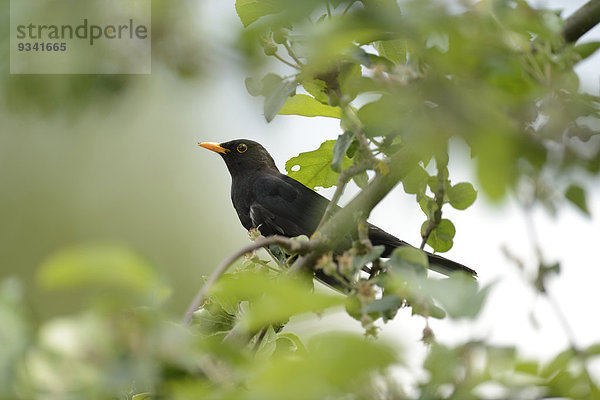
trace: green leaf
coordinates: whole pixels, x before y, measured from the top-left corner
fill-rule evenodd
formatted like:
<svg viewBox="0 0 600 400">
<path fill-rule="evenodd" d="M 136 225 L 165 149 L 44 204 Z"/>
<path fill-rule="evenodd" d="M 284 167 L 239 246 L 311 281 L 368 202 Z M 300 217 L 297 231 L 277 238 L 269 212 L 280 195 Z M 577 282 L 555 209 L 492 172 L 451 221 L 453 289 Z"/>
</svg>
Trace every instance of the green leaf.
<svg viewBox="0 0 600 400">
<path fill-rule="evenodd" d="M 354 61 L 365 66 L 369 68 L 372 66 L 372 60 L 371 56 L 377 57 L 378 56 L 371 55 L 361 48 L 360 47 L 356 47 L 350 51 L 350 58 Z"/>
<path fill-rule="evenodd" d="M 565 194 L 566 199 L 570 201 L 574 205 L 587 215 L 590 215 L 587 203 L 585 190 L 581 187 L 575 184 L 571 184 L 566 191 Z"/>
<path fill-rule="evenodd" d="M 123 246 L 106 244 L 88 244 L 79 246 L 66 248 L 57 252 L 44 261 L 38 272 L 38 280 L 43 287 L 50 289 L 58 289 L 101 286 L 121 288 L 141 293 L 155 291 L 159 285 L 159 279 L 150 265 L 139 255 L 128 248 Z"/>
<path fill-rule="evenodd" d="M 273 74 L 268 74 L 263 80 L 263 92 L 265 96 L 264 107 L 264 115 L 267 122 L 271 122 L 287 101 L 289 97 L 293 95 L 295 92 L 297 85 L 296 81 L 287 81 Z"/>
<path fill-rule="evenodd" d="M 285 168 L 289 176 L 299 181 L 309 188 L 321 187 L 325 188 L 333 186 L 337 183 L 338 174 L 330 168 L 333 160 L 333 150 L 336 140 L 328 140 L 321 144 L 320 148 L 313 151 L 300 153 L 299 155 L 290 159 L 286 163 Z M 352 162 L 349 158 L 344 157 L 342 164 L 342 169 L 349 167 Z"/>
<path fill-rule="evenodd" d="M 593 41 L 595 42 L 590 42 L 584 43 L 577 45 L 574 47 L 574 51 L 578 54 L 579 54 L 582 59 L 582 60 L 587 58 L 589 57 L 597 51 L 600 47 L 600 41 Z"/>
<path fill-rule="evenodd" d="M 454 208 L 459 210 L 463 210 L 471 206 L 476 199 L 477 193 L 473 187 L 471 183 L 463 182 L 452 186 L 447 190 L 447 194 L 450 203 Z"/>
<path fill-rule="evenodd" d="M 339 135 L 333 149 L 333 159 L 331 165 L 331 169 L 338 173 L 342 171 L 342 163 L 346 155 L 348 149 L 353 140 L 354 136 L 353 131 L 345 131 L 343 134 Z"/>
<path fill-rule="evenodd" d="M 392 294 L 393 295 L 387 295 L 379 299 L 374 300 L 365 307 L 365 312 L 370 314 L 371 313 L 380 313 L 384 315 L 395 312 L 398 308 L 402 306 L 404 299 Z"/>
<path fill-rule="evenodd" d="M 368 175 L 366 171 L 364 171 L 352 177 L 352 178 L 359 188 L 363 189 L 367 186 L 368 182 Z"/>
<path fill-rule="evenodd" d="M 446 219 L 442 219 L 439 224 L 431 233 L 426 243 L 433 248 L 437 252 L 445 252 L 451 249 L 453 245 L 453 239 L 455 235 L 456 231 L 454 225 L 450 220 Z M 423 235 L 428 225 L 429 221 L 425 221 L 422 225 L 421 230 L 421 234 Z"/>
<path fill-rule="evenodd" d="M 516 363 L 514 368 L 516 372 L 518 372 L 534 376 L 537 376 L 539 372 L 539 362 L 534 360 L 529 360 L 527 361 L 520 361 Z"/>
<path fill-rule="evenodd" d="M 315 79 L 306 79 L 302 81 L 302 85 L 307 92 L 311 95 L 318 101 L 327 105 L 328 101 L 328 97 L 326 93 L 327 85 L 323 80 Z"/>
<path fill-rule="evenodd" d="M 385 250 L 385 246 L 374 246 L 372 250 L 369 253 L 357 255 L 353 257 L 353 268 L 356 272 L 365 265 L 379 258 Z"/>
<path fill-rule="evenodd" d="M 290 355 L 294 353 L 298 350 L 296 344 L 290 339 L 286 337 L 278 337 L 275 342 L 276 346 L 275 353 L 278 355 Z"/>
<path fill-rule="evenodd" d="M 426 255 L 422 250 L 409 246 L 402 246 L 395 249 L 394 250 L 390 258 L 387 262 L 387 264 L 397 271 L 412 271 L 418 274 L 424 274 L 428 265 L 428 260 Z"/>
<path fill-rule="evenodd" d="M 247 77 L 244 82 L 247 90 L 250 95 L 253 96 L 258 96 L 262 94 L 262 86 L 260 82 L 256 79 L 251 77 Z"/>
<path fill-rule="evenodd" d="M 287 356 L 275 357 L 265 363 L 257 364 L 250 378 L 244 385 L 248 392 L 254 394 L 253 398 L 270 399 L 287 399 L 292 400 L 338 398 L 345 393 L 358 393 L 364 389 L 365 382 L 369 382 L 373 375 L 398 361 L 398 352 L 380 341 L 367 340 L 359 335 L 339 332 L 316 335 L 308 339 L 305 357 L 291 357 Z"/>
<path fill-rule="evenodd" d="M 493 200 L 499 200 L 505 196 L 507 188 L 513 184 L 516 178 L 514 172 L 514 159 L 516 148 L 513 138 L 500 132 L 491 131 L 482 135 L 478 144 L 477 164 L 477 168 L 479 187 Z"/>
<path fill-rule="evenodd" d="M 272 325 L 269 325 L 265 332 L 264 336 L 256 349 L 256 355 L 262 359 L 270 357 L 277 349 L 277 334 L 274 329 Z"/>
<path fill-rule="evenodd" d="M 340 305 L 344 303 L 343 297 L 326 294 L 307 291 L 305 287 L 295 284 L 284 283 L 278 282 L 277 285 L 267 288 L 263 291 L 263 295 L 254 305 L 250 312 L 244 318 L 250 330 L 256 329 L 269 324 L 276 324 L 287 320 L 293 316 L 311 312 L 321 312 L 326 309 L 331 307 Z"/>
<path fill-rule="evenodd" d="M 206 335 L 210 335 L 231 330 L 236 322 L 235 313 L 237 312 L 238 302 L 234 300 L 229 304 L 221 304 L 215 296 L 211 296 L 205 303 L 202 308 L 194 313 L 194 322 L 200 332 Z M 223 307 L 227 307 L 227 310 Z"/>
<path fill-rule="evenodd" d="M 429 179 L 429 175 L 425 169 L 418 164 L 415 168 L 411 169 L 409 173 L 402 179 L 402 182 L 404 190 L 407 194 L 424 194 L 426 190 L 428 181 Z"/>
<path fill-rule="evenodd" d="M 279 339 L 286 339 L 294 343 L 296 350 L 294 351 L 302 353 L 306 353 L 306 349 L 303 343 L 299 337 L 295 334 L 291 332 L 283 332 L 278 334 Z"/>
<path fill-rule="evenodd" d="M 367 78 L 362 75 L 361 65 L 352 63 L 343 65 L 340 71 L 338 78 L 339 85 L 341 92 L 351 100 L 355 98 L 358 94 L 371 91 L 376 90 L 376 86 L 371 78 Z"/>
<path fill-rule="evenodd" d="M 428 265 L 428 260 L 426 254 L 422 250 L 408 246 L 404 246 L 394 250 L 392 257 L 384 264 L 394 273 L 386 274 L 381 280 L 381 285 L 384 289 L 384 297 L 394 295 L 406 300 L 407 304 L 411 306 L 413 315 L 419 315 L 436 318 L 443 318 L 447 315 L 444 310 L 434 304 L 432 296 L 425 292 L 422 288 L 423 282 L 428 281 L 426 269 Z"/>
<path fill-rule="evenodd" d="M 340 119 L 342 114 L 340 108 L 323 104 L 311 96 L 303 94 L 297 94 L 288 98 L 277 114 L 283 115 L 296 115 L 308 117 L 314 117 L 318 116 L 336 118 Z"/>
<path fill-rule="evenodd" d="M 406 40 L 400 39 L 396 39 L 392 40 L 380 41 L 374 43 L 375 48 L 379 54 L 379 55 L 388 59 L 397 64 L 404 64 L 406 61 L 407 48 L 406 47 Z"/>
<path fill-rule="evenodd" d="M 357 115 L 363 124 L 366 133 L 368 137 L 385 136 L 400 130 L 401 122 L 400 111 L 400 107 L 392 96 L 385 95 L 378 100 L 367 104 L 363 106 L 358 110 Z"/>
<path fill-rule="evenodd" d="M 449 278 L 445 279 L 427 279 L 423 281 L 422 286 L 425 293 L 436 299 L 452 318 L 475 318 L 479 313 L 492 286 L 488 285 L 480 290 L 477 281 L 468 274 L 459 271 L 451 274 Z"/>
<path fill-rule="evenodd" d="M 436 209 L 437 211 L 437 204 L 434 199 L 426 195 L 423 195 L 418 201 L 419 205 L 421 209 L 429 219 L 432 218 L 432 217 L 434 213 Z"/>
<path fill-rule="evenodd" d="M 584 354 L 588 357 L 595 357 L 600 356 L 600 343 L 596 343 L 591 345 L 586 349 L 584 350 Z"/>
<path fill-rule="evenodd" d="M 282 11 L 282 2 L 277 0 L 236 0 L 235 7 L 237 14 L 245 28 L 260 18 L 266 15 L 278 13 Z"/>
<path fill-rule="evenodd" d="M 540 370 L 540 376 L 546 378 L 551 378 L 558 373 L 565 370 L 570 362 L 574 359 L 575 355 L 575 351 L 572 349 L 568 349 L 555 356 L 556 357 Z"/>
<path fill-rule="evenodd" d="M 241 301 L 249 301 L 251 305 L 248 312 L 242 316 L 248 330 L 257 329 L 272 324 L 278 324 L 285 321 L 294 315 L 310 312 L 320 311 L 333 306 L 343 304 L 343 297 L 335 295 L 312 292 L 304 282 L 284 276 L 273 278 L 260 273 L 247 272 L 224 275 L 221 279 L 213 288 L 211 292 L 218 299 L 230 297 L 234 297 Z"/>
<path fill-rule="evenodd" d="M 437 386 L 446 383 L 454 384 L 458 375 L 457 371 L 460 367 L 461 349 L 460 347 L 448 347 L 439 343 L 434 343 L 431 348 L 422 366 L 429 372 L 431 384 Z"/>
<path fill-rule="evenodd" d="M 355 154 L 359 147 L 359 143 L 357 139 L 354 139 L 351 143 L 347 151 L 346 150 L 346 155 L 350 158 L 354 158 Z"/>
</svg>

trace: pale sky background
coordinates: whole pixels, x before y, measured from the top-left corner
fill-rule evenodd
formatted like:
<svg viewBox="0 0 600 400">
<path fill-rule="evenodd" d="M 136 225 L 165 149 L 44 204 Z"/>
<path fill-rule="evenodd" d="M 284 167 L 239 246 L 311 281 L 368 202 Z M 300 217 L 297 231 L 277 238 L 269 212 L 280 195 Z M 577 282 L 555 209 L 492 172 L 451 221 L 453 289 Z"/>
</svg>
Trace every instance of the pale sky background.
<svg viewBox="0 0 600 400">
<path fill-rule="evenodd" d="M 536 298 L 534 291 L 525 284 L 514 267 L 502 254 L 501 245 L 527 261 L 527 273 L 531 276 L 536 268 L 523 214 L 513 201 L 492 205 L 484 196 L 480 196 L 474 206 L 463 212 L 444 207 L 444 215 L 453 221 L 457 229 L 453 249 L 444 255 L 477 269 L 481 286 L 494 283 L 494 288 L 478 323 L 433 320 L 431 325 L 441 342 L 463 342 L 469 339 L 487 339 L 498 345 L 517 345 L 523 355 L 547 359 L 568 346 L 566 336 L 545 298 Z M 279 116 L 268 125 L 262 115 L 262 101 L 247 94 L 243 82 L 244 74 L 227 51 L 221 48 L 222 57 L 215 61 L 214 78 L 206 91 L 196 99 L 199 109 L 208 105 L 213 112 L 199 115 L 198 125 L 189 135 L 191 141 L 224 141 L 236 138 L 247 138 L 259 141 L 266 146 L 282 171 L 286 160 L 301 152 L 316 149 L 323 140 L 336 138 L 341 132 L 338 121 L 333 119 Z M 547 262 L 559 261 L 563 270 L 559 279 L 552 279 L 548 287 L 574 332 L 576 344 L 583 347 L 600 341 L 600 322 L 598 317 L 600 266 L 595 254 L 600 236 L 600 189 L 588 187 L 588 205 L 592 215 L 590 220 L 571 205 L 564 206 L 554 218 L 538 208 L 532 216 Z M 419 229 L 425 217 L 412 197 L 404 194 L 401 188 L 396 188 L 371 214 L 370 221 L 410 243 L 420 244 Z M 208 0 L 199 5 L 203 30 L 219 40 L 231 43 L 239 24 L 232 1 Z M 406 348 L 409 360 L 416 360 L 424 354 L 425 348 L 419 341 L 424 324 L 423 318 L 410 316 L 410 310 L 402 310 L 394 321 L 382 326 L 381 337 L 399 343 Z M 600 95 L 600 53 L 577 67 L 583 90 Z M 449 175 L 454 182 L 467 181 L 477 183 L 466 164 L 468 157 L 467 149 L 457 144 L 452 150 Z M 359 323 L 341 314 L 324 320 L 297 324 L 293 329 L 307 335 L 316 331 L 332 329 L 328 321 L 360 332 Z M 208 194 L 229 203 L 229 177 L 223 162 L 215 156 L 212 177 L 223 183 Z M 565 10 L 563 15 L 569 15 L 586 1 L 530 1 L 534 5 L 547 5 Z M 600 40 L 600 27 L 596 27 L 579 41 Z M 600 362 L 592 366 L 596 377 L 600 377 Z M 534 315 L 539 325 L 534 328 L 529 315 Z M 211 133 L 202 131 L 203 125 L 212 127 Z M 212 157 L 198 150 L 198 157 Z M 347 202 L 350 196 L 347 192 L 341 203 Z M 320 191 L 326 196 L 331 197 L 331 191 Z M 245 235 L 240 226 L 240 238 Z"/>
</svg>

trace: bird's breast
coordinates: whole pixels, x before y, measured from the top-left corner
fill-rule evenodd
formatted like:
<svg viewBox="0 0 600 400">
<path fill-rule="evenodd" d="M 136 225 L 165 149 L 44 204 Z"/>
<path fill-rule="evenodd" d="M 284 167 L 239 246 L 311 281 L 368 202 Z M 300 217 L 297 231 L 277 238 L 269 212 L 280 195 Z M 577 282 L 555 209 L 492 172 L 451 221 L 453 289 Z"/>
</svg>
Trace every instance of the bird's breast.
<svg viewBox="0 0 600 400">
<path fill-rule="evenodd" d="M 232 179 L 231 198 L 233 205 L 244 228 L 249 229 L 253 228 L 250 216 L 250 206 L 255 201 L 255 197 L 253 188 L 255 179 L 250 178 L 246 179 Z"/>
</svg>

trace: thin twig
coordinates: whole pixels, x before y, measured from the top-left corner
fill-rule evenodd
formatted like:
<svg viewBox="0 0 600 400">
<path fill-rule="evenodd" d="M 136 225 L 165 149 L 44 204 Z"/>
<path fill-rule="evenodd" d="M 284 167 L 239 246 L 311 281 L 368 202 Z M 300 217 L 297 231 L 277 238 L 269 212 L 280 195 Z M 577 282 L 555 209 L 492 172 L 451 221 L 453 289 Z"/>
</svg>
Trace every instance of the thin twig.
<svg viewBox="0 0 600 400">
<path fill-rule="evenodd" d="M 328 18 L 330 19 L 332 18 L 332 14 L 329 2 L 327 0 L 326 5 Z"/>
<path fill-rule="evenodd" d="M 541 288 L 540 293 L 545 296 L 547 300 L 554 312 L 567 338 L 572 349 L 576 350 L 577 348 L 574 331 L 572 329 L 565 315 L 560 308 L 557 302 L 551 294 L 543 281 L 544 277 L 542 275 L 541 279 Z M 531 214 L 532 204 L 530 203 L 523 207 L 525 221 L 528 235 L 532 246 L 536 255 L 538 265 L 545 265 L 544 257 L 541 248 L 539 237 L 536 230 L 533 218 Z M 544 273 L 540 270 L 538 270 L 538 274 Z"/>
<path fill-rule="evenodd" d="M 369 161 L 373 168 L 376 168 L 380 161 L 380 160 L 375 157 L 372 152 L 367 138 L 363 130 L 353 126 L 353 131 L 358 140 L 359 144 L 359 149 L 364 158 Z"/>
<path fill-rule="evenodd" d="M 218 280 L 236 260 L 245 254 L 266 246 L 273 244 L 278 244 L 292 252 L 301 253 L 310 251 L 314 245 L 310 241 L 306 242 L 295 241 L 281 236 L 270 236 L 265 238 L 259 239 L 253 243 L 238 250 L 226 258 L 212 273 L 189 305 L 182 319 L 182 325 L 189 326 L 194 313 L 205 301 L 211 289 Z"/>
<path fill-rule="evenodd" d="M 359 149 L 363 155 L 364 160 L 342 171 L 338 177 L 338 181 L 336 189 L 332 198 L 326 209 L 316 230 L 317 232 L 333 214 L 339 200 L 345 189 L 346 185 L 352 177 L 367 170 L 369 168 L 376 168 L 380 161 L 372 154 L 368 144 L 368 140 L 359 125 L 360 121 L 354 109 L 347 104 L 344 108 L 350 120 L 355 122 L 351 124 L 351 130 L 357 138 L 359 142 Z"/>
<path fill-rule="evenodd" d="M 284 64 L 285 64 L 296 69 L 301 70 L 301 67 L 286 60 L 282 57 L 276 53 L 272 55 Z"/>
<path fill-rule="evenodd" d="M 541 250 L 540 243 L 534 223 L 533 218 L 531 214 L 532 205 L 531 203 L 524 206 L 523 209 L 526 228 L 530 241 L 530 243 L 534 249 L 537 260 L 539 265 L 545 265 L 543 254 Z"/>
<path fill-rule="evenodd" d="M 269 247 L 265 247 L 266 252 L 269 254 L 269 255 L 281 269 L 282 271 L 285 267 L 280 261 L 274 254 Z"/>
<path fill-rule="evenodd" d="M 442 209 L 444 202 L 444 196 L 446 191 L 447 171 L 447 157 L 443 161 L 436 157 L 436 162 L 438 171 L 437 178 L 437 185 L 434 198 L 437 208 L 434 212 L 433 218 L 429 219 L 425 231 L 422 236 L 422 241 L 419 248 L 423 250 L 426 243 L 433 230 L 438 227 L 441 222 L 442 216 Z"/>
<path fill-rule="evenodd" d="M 353 5 L 356 2 L 353 0 L 351 0 L 344 10 L 342 14 L 342 15 L 346 15 L 347 13 Z"/>
<path fill-rule="evenodd" d="M 302 66 L 303 64 L 299 58 L 298 58 L 293 50 L 290 45 L 288 41 L 286 40 L 283 44 L 288 54 L 298 65 L 298 66 Z"/>
<path fill-rule="evenodd" d="M 258 260 L 254 260 L 252 261 L 260 265 L 264 268 L 270 271 L 278 273 L 281 273 L 283 269 L 279 269 L 272 266 L 268 265 L 268 261 L 264 261 L 259 259 Z M 268 253 L 270 252 L 267 247 L 265 249 Z"/>
<path fill-rule="evenodd" d="M 550 293 L 546 289 L 545 293 L 544 293 L 549 303 L 553 309 L 556 316 L 559 321 L 559 323 L 564 331 L 570 344 L 570 346 L 573 350 L 577 350 L 577 346 L 574 332 L 569 323 L 565 315 L 559 307 L 558 303 Z"/>
</svg>

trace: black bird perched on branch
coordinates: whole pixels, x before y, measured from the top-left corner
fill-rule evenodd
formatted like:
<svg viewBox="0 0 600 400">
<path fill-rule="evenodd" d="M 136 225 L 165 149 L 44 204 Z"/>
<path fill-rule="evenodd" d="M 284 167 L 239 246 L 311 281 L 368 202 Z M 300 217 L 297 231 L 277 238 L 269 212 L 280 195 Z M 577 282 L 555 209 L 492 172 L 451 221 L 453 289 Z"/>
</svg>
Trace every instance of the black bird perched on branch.
<svg viewBox="0 0 600 400">
<path fill-rule="evenodd" d="M 290 177 L 280 173 L 273 159 L 264 147 L 258 143 L 247 139 L 238 139 L 219 144 L 210 142 L 199 143 L 199 146 L 220 154 L 224 160 L 232 177 L 231 196 L 234 207 L 243 226 L 248 230 L 258 228 L 263 236 L 278 235 L 289 237 L 305 235 L 310 237 L 315 231 L 329 203 L 329 200 Z M 409 244 L 373 225 L 368 224 L 368 236 L 373 246 L 382 245 L 386 247 L 381 257 L 389 257 L 394 249 L 401 246 L 410 246 Z M 448 275 L 455 271 L 464 271 L 476 277 L 475 271 L 461 264 L 432 253 L 426 252 L 432 270 Z"/>
</svg>

